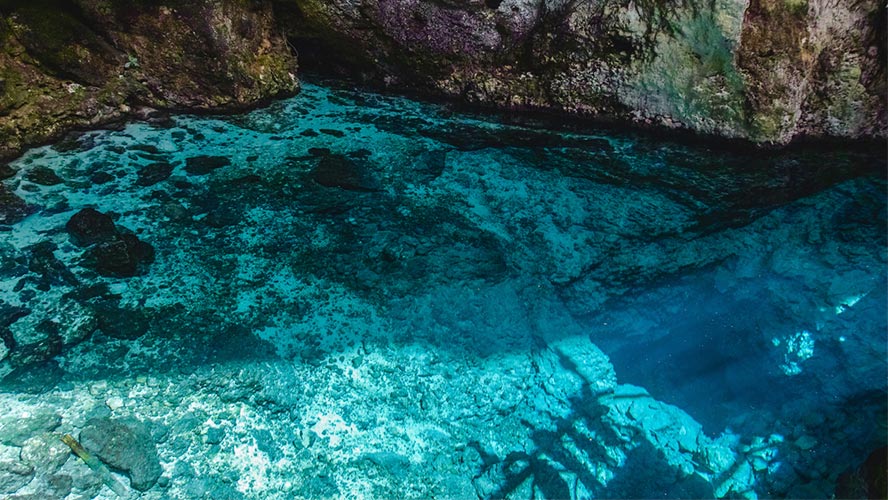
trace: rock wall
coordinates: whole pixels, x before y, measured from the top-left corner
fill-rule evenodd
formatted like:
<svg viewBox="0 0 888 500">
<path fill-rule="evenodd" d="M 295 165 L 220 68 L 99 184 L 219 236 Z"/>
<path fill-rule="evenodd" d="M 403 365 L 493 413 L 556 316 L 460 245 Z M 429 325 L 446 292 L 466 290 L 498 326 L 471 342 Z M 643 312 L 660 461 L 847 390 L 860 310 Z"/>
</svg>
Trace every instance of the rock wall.
<svg viewBox="0 0 888 500">
<path fill-rule="evenodd" d="M 278 10 L 290 13 L 282 21 L 305 61 L 319 70 L 346 72 L 390 85 L 457 97 L 479 104 L 513 108 L 535 108 L 629 120 L 766 143 L 785 143 L 797 136 L 829 136 L 849 138 L 886 137 L 885 6 L 876 0 L 686 0 L 675 2 L 651 0 L 278 0 Z"/>
<path fill-rule="evenodd" d="M 886 137 L 886 12 L 879 0 L 681 0 L 673 4 L 660 0 L 223 0 L 140 2 L 117 0 L 0 0 L 0 157 L 13 156 L 27 146 L 52 139 L 74 127 L 92 127 L 139 112 L 142 106 L 199 109 L 234 109 L 297 90 L 296 51 L 315 70 L 500 108 L 539 109 L 676 128 L 779 145 L 799 136 L 854 138 Z"/>
<path fill-rule="evenodd" d="M 223 0 L 128 2 L 120 0 L 9 0 L 0 3 L 0 158 L 17 154 L 26 146 L 55 138 L 71 128 L 96 126 L 140 112 L 140 107 L 207 109 L 236 109 L 279 94 L 293 93 L 297 88 L 296 60 L 275 25 L 271 3 L 265 1 Z"/>
</svg>

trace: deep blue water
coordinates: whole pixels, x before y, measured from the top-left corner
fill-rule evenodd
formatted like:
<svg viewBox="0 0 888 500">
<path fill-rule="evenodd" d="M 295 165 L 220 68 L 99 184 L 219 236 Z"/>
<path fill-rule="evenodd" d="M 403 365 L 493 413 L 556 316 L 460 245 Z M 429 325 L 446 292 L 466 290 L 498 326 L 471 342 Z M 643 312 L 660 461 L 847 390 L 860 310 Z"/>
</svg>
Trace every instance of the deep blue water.
<svg viewBox="0 0 888 500">
<path fill-rule="evenodd" d="M 749 152 L 611 131 L 553 129 L 530 123 L 511 124 L 404 99 L 306 84 L 300 96 L 248 114 L 222 117 L 164 116 L 117 130 L 90 132 L 29 152 L 9 165 L 17 172 L 2 183 L 31 207 L 30 216 L 0 229 L 0 402 L 25 423 L 25 438 L 49 432 L 86 436 L 99 422 L 124 422 L 149 446 L 131 452 L 159 466 L 154 474 L 108 463 L 119 482 L 144 489 L 143 498 L 568 498 L 829 497 L 841 474 L 886 442 L 886 189 L 884 156 L 855 146 Z M 115 494 L 73 456 L 54 465 L 37 464 L 5 493 L 114 498 Z M 107 215 L 115 227 L 101 241 L 84 243 L 70 227 L 85 207 Z M 0 459 L 20 463 L 28 453 L 9 422 L 0 421 Z M 57 415 L 48 426 L 33 415 Z M 70 477 L 62 488 L 47 478 Z M 105 216 L 91 214 L 93 230 Z"/>
</svg>

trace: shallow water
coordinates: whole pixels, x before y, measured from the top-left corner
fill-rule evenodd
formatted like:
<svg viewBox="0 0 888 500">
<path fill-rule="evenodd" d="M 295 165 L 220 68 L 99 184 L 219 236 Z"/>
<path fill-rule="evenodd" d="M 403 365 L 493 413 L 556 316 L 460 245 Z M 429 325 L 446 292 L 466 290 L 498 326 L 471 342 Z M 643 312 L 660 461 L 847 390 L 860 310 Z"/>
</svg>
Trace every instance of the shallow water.
<svg viewBox="0 0 888 500">
<path fill-rule="evenodd" d="M 112 498 L 116 495 L 76 458 L 27 462 L 37 437 L 124 421 L 147 446 L 131 446 L 126 451 L 160 467 L 154 473 L 111 464 L 118 481 L 144 489 L 142 498 L 351 498 L 824 497 L 833 494 L 838 475 L 886 442 L 886 167 L 879 153 L 847 149 L 747 153 L 605 131 L 584 133 L 501 123 L 403 99 L 306 84 L 300 96 L 248 114 L 222 117 L 175 116 L 114 131 L 99 131 L 30 151 L 10 165 L 18 172 L 3 183 L 34 208 L 33 215 L 0 231 L 0 332 L 9 352 L 2 351 L 0 399 L 9 416 L 0 418 L 0 461 L 27 464 L 7 493 Z M 75 245 L 64 226 L 87 206 L 111 215 L 118 229 L 152 245 L 155 258 L 141 261 L 128 278 L 90 261 L 91 249 Z"/>
</svg>

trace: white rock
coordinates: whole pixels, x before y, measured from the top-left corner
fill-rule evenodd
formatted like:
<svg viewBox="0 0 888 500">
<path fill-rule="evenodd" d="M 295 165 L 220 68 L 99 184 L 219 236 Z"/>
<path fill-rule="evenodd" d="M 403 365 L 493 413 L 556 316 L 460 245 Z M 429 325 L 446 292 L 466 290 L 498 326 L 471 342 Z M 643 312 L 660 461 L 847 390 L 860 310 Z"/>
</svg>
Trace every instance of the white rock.
<svg viewBox="0 0 888 500">
<path fill-rule="evenodd" d="M 114 396 L 107 399 L 105 403 L 108 408 L 114 411 L 124 406 L 124 400 L 120 397 Z"/>
</svg>

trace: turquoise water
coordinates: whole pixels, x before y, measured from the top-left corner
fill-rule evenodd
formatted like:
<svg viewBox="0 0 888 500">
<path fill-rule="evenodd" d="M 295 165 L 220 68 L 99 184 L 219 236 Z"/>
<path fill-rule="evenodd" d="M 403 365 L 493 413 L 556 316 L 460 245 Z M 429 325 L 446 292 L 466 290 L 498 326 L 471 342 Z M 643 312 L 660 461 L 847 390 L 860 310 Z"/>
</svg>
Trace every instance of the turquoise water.
<svg viewBox="0 0 888 500">
<path fill-rule="evenodd" d="M 140 490 L 140 498 L 577 498 L 828 497 L 840 474 L 886 442 L 886 181 L 882 154 L 840 147 L 758 153 L 678 143 L 613 131 L 556 130 L 532 123 L 512 124 L 399 98 L 306 84 L 301 95 L 248 114 L 222 117 L 162 116 L 117 130 L 91 132 L 25 153 L 3 185 L 30 206 L 30 216 L 0 228 L 0 407 L 0 462 L 25 468 L 0 468 L 1 493 L 61 498 L 117 498 L 110 485 L 57 442 L 57 434 L 73 434 L 108 465 L 118 490 Z M 68 222 L 84 209 L 107 234 L 89 243 Z"/>
</svg>

